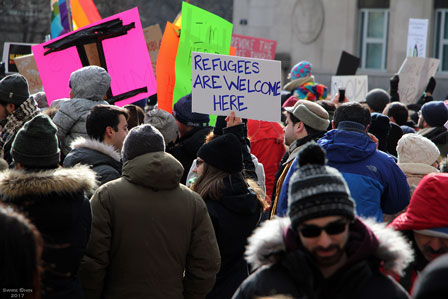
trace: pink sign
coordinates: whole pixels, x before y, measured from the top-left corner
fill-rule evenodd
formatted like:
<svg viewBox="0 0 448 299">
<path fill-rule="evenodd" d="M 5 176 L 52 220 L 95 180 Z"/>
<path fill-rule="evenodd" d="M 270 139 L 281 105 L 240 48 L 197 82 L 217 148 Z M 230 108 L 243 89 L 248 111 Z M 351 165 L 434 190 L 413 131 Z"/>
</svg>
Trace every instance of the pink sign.
<svg viewBox="0 0 448 299">
<path fill-rule="evenodd" d="M 231 46 L 236 48 L 236 56 L 248 57 L 253 58 L 263 59 L 274 60 L 277 41 L 247 36 L 232 34 Z"/>
<path fill-rule="evenodd" d="M 139 15 L 138 8 L 134 8 L 112 16 L 47 42 L 37 45 L 32 48 L 41 79 L 49 104 L 54 100 L 62 98 L 68 98 L 70 93 L 69 80 L 71 73 L 76 70 L 83 67 L 78 54 L 76 47 L 71 47 L 61 51 L 53 52 L 44 57 L 44 52 L 49 51 L 44 46 L 74 33 L 80 30 L 119 18 L 122 22 L 124 26 L 134 22 L 136 27 L 131 29 L 124 35 L 103 40 L 102 44 L 108 72 L 111 77 L 111 88 L 113 96 L 125 93 L 138 88 L 147 87 L 147 92 L 137 94 L 137 95 L 115 103 L 116 105 L 121 106 L 137 101 L 156 93 L 156 82 L 141 24 Z"/>
</svg>

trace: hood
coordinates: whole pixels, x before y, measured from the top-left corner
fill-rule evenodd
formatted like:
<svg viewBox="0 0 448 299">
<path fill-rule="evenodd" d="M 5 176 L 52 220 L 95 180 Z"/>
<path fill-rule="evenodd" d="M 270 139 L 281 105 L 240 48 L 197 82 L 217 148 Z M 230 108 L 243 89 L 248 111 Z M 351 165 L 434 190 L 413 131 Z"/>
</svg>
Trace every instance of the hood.
<svg viewBox="0 0 448 299">
<path fill-rule="evenodd" d="M 225 186 L 221 196 L 221 203 L 228 209 L 238 214 L 247 215 L 252 215 L 261 210 L 261 206 L 254 191 L 247 186 L 242 177 L 234 175 L 232 175 L 230 180 L 224 180 Z"/>
<path fill-rule="evenodd" d="M 327 158 L 334 163 L 343 163 L 360 161 L 365 159 L 376 152 L 376 143 L 372 141 L 367 134 L 355 131 L 349 131 L 337 129 L 327 132 L 317 143 L 322 146 L 326 151 Z"/>
<path fill-rule="evenodd" d="M 121 154 L 115 150 L 115 148 L 111 145 L 106 144 L 97 140 L 91 138 L 77 137 L 71 144 L 72 149 L 85 148 L 87 148 L 104 154 L 110 157 L 116 161 L 119 162 L 121 161 Z"/>
<path fill-rule="evenodd" d="M 110 76 L 105 69 L 97 66 L 87 66 L 73 72 L 70 77 L 70 83 L 71 89 L 73 93 L 74 98 L 82 98 L 91 100 L 96 101 L 102 100 L 110 86 L 111 80 Z"/>
<path fill-rule="evenodd" d="M 139 156 L 126 162 L 123 166 L 122 173 L 123 178 L 135 184 L 144 186 L 156 190 L 170 190 L 178 187 L 184 171 L 182 164 L 171 155 L 165 152 L 154 152 Z"/>
<path fill-rule="evenodd" d="M 261 140 L 270 139 L 275 139 L 278 143 L 283 144 L 284 140 L 284 133 L 283 128 L 280 124 L 276 122 L 272 122 L 256 120 L 248 120 L 247 123 L 248 136 L 251 142 L 256 142 Z"/>
<path fill-rule="evenodd" d="M 93 193 L 97 186 L 96 181 L 96 176 L 94 171 L 90 170 L 88 166 L 78 165 L 72 168 L 59 168 L 52 170 L 48 170 L 37 172 L 26 172 L 22 170 L 17 170 L 13 169 L 0 173 L 0 193 L 12 201 L 16 198 L 26 195 L 39 194 L 46 194 L 54 192 L 59 193 L 66 193 L 83 191 L 89 194 Z"/>
<path fill-rule="evenodd" d="M 367 256 L 361 252 L 367 252 L 383 262 L 383 266 L 386 270 L 396 274 L 401 275 L 403 271 L 413 260 L 413 252 L 411 246 L 399 232 L 387 227 L 382 223 L 378 223 L 372 220 L 362 220 L 357 218 L 354 225 L 354 232 L 350 231 L 350 245 L 348 248 L 349 261 L 359 260 Z M 298 244 L 291 244 L 291 235 L 295 234 L 290 228 L 290 220 L 287 216 L 263 222 L 261 226 L 255 230 L 251 237 L 249 237 L 245 253 L 247 262 L 255 269 L 263 265 L 267 265 L 275 263 L 279 258 L 282 252 L 288 252 L 297 248 Z M 363 248 L 363 242 L 368 245 L 377 244 L 368 251 Z M 358 229 L 361 229 L 365 228 L 364 233 L 358 235 Z M 353 252 L 355 248 L 359 249 Z M 365 241 L 366 238 L 371 240 Z M 364 242 L 358 241 L 363 240 Z"/>
</svg>

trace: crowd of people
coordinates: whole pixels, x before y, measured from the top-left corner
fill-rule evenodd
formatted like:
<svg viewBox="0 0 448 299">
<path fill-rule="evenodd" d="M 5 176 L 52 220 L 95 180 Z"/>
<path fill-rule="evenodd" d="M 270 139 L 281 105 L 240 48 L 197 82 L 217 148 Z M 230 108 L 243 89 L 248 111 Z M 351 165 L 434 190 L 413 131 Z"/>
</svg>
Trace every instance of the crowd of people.
<svg viewBox="0 0 448 299">
<path fill-rule="evenodd" d="M 232 112 L 220 117 L 211 126 L 209 115 L 192 112 L 192 94 L 185 95 L 174 103 L 172 114 L 158 108 L 156 94 L 146 99 L 142 107 L 132 104 L 120 108 L 106 101 L 111 79 L 106 70 L 97 66 L 87 66 L 73 72 L 70 77 L 70 98 L 47 102 L 44 91 L 30 96 L 26 79 L 21 74 L 11 74 L 0 80 L 0 298 L 183 298 L 234 299 L 247 298 L 448 298 L 446 275 L 448 268 L 448 157 L 448 102 L 431 98 L 437 82 L 432 78 L 418 103 L 407 106 L 401 103 L 398 91 L 399 76 L 392 77 L 390 90 L 371 89 L 362 103 L 338 95 L 331 99 L 325 85 L 316 82 L 310 62 L 301 61 L 292 68 L 281 96 L 282 123 L 241 119 Z"/>
</svg>

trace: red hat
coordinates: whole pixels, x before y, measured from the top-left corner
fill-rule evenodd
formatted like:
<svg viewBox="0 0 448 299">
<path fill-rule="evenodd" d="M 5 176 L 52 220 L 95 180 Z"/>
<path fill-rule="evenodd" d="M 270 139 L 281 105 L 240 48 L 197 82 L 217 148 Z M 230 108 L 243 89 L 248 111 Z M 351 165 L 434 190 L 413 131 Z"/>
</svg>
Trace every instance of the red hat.
<svg viewBox="0 0 448 299">
<path fill-rule="evenodd" d="M 430 173 L 423 178 L 418 185 L 413 194 L 407 211 L 394 219 L 390 226 L 399 231 L 408 230 L 423 230 L 435 228 L 444 228 L 448 227 L 448 193 L 446 187 L 448 184 L 448 173 Z"/>
</svg>

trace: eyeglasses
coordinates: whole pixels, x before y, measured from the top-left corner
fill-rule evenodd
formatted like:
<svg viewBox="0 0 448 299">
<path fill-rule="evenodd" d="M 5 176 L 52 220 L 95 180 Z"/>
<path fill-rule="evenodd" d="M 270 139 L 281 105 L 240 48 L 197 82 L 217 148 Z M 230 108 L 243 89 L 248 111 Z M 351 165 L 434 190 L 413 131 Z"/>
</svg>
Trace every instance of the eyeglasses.
<svg viewBox="0 0 448 299">
<path fill-rule="evenodd" d="M 299 231 L 303 237 L 308 238 L 315 238 L 321 235 L 323 229 L 329 235 L 335 235 L 340 234 L 346 230 L 346 228 L 347 222 L 345 221 L 337 220 L 339 221 L 332 222 L 323 227 L 322 227 L 315 225 L 304 225 L 301 229 L 300 227 Z"/>
</svg>

